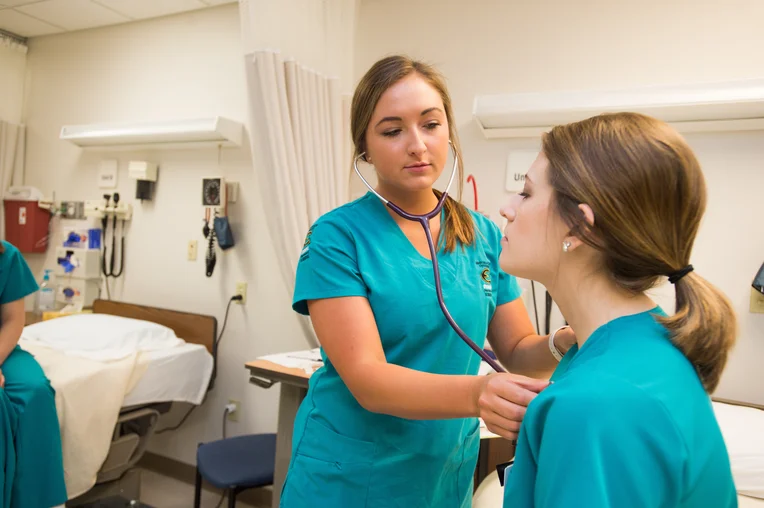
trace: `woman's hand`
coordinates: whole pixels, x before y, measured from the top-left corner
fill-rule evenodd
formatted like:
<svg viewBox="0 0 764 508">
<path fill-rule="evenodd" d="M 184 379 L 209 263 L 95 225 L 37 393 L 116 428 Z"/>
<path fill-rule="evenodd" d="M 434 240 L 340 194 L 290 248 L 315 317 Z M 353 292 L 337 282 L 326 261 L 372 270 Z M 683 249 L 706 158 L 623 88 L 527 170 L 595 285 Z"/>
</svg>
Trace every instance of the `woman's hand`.
<svg viewBox="0 0 764 508">
<path fill-rule="evenodd" d="M 1 369 L 0 371 L 0 388 L 4 388 L 5 382 L 5 381 L 4 374 L 3 376 Z"/>
<path fill-rule="evenodd" d="M 488 430 L 509 440 L 516 440 L 523 419 L 528 405 L 539 393 L 549 385 L 549 380 L 535 379 L 513 374 L 503 373 L 497 373 L 485 376 L 483 382 L 478 385 L 479 390 L 476 396 L 476 404 L 478 415 L 486 424 Z"/>
</svg>

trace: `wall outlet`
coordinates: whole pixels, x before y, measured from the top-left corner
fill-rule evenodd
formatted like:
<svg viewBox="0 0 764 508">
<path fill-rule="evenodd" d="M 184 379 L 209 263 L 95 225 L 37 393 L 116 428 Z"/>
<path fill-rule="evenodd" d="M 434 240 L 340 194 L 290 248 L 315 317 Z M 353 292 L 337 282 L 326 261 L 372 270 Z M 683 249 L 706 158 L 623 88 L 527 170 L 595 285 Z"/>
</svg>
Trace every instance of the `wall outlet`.
<svg viewBox="0 0 764 508">
<path fill-rule="evenodd" d="M 191 240 L 188 242 L 187 253 L 187 257 L 188 261 L 195 261 L 197 258 L 197 241 L 195 240 Z"/>
<path fill-rule="evenodd" d="M 241 305 L 246 304 L 247 284 L 246 282 L 238 282 L 236 285 L 236 295 L 240 295 L 242 296 L 242 300 L 235 302 Z"/>
<path fill-rule="evenodd" d="M 239 420 L 239 409 L 240 405 L 239 401 L 231 399 L 230 398 L 228 404 L 233 406 L 236 408 L 232 411 L 229 411 L 228 415 L 227 413 L 227 418 L 229 421 L 238 422 Z"/>
<path fill-rule="evenodd" d="M 764 313 L 764 295 L 755 289 L 751 287 L 750 308 L 750 313 Z"/>
</svg>

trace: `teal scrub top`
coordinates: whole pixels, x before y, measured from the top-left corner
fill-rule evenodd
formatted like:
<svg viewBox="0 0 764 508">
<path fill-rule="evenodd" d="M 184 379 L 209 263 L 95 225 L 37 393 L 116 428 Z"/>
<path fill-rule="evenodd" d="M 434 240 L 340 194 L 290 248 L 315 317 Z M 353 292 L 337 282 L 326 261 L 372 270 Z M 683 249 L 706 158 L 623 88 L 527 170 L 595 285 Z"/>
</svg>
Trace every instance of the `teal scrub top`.
<svg viewBox="0 0 764 508">
<path fill-rule="evenodd" d="M 30 354 L 17 345 L 0 367 L 6 379 L 5 386 L 0 391 L 0 508 L 28 508 L 57 506 L 66 502 L 67 498 L 64 475 L 60 429 L 55 402 L 55 392 L 40 366 Z M 30 269 L 18 249 L 10 243 L 2 241 L 5 250 L 0 256 L 0 305 L 19 300 L 38 290 L 38 286 Z"/>
<path fill-rule="evenodd" d="M 297 414 L 293 438 L 293 454 L 281 500 L 282 507 L 323 506 L 342 507 L 391 506 L 447 508 L 469 506 L 479 442 L 478 419 L 411 420 L 370 412 L 360 406 L 322 350 L 324 365 L 311 377 L 308 392 Z M 302 314 L 308 314 L 307 300 L 352 296 L 367 297 L 374 315 L 387 362 L 429 373 L 459 375 L 477 375 L 481 360 L 449 326 L 437 302 L 431 262 L 415 249 L 377 196 L 368 194 L 321 217 L 308 233 L 297 269 L 293 309 Z M 521 293 L 516 280 L 498 268 L 501 233 L 496 225 L 480 214 L 472 213 L 477 233 L 476 243 L 447 253 L 441 248 L 437 252 L 445 302 L 457 324 L 482 348 L 490 321 L 497 306 L 515 300 Z"/>
<path fill-rule="evenodd" d="M 535 398 L 528 408 L 519 436 L 514 465 L 507 471 L 504 508 L 604 508 L 724 508 L 737 506 L 737 498 L 727 451 L 708 396 L 690 362 L 670 341 L 667 330 L 655 320 L 654 314 L 666 316 L 659 307 L 652 311 L 616 319 L 597 329 L 580 349 L 576 345 L 564 356 L 552 378 L 554 383 Z"/>
<path fill-rule="evenodd" d="M 6 251 L 0 255 L 0 304 L 6 304 L 21 299 L 38 290 L 38 285 L 29 267 L 18 249 L 13 245 L 5 241 L 1 241 Z"/>
</svg>

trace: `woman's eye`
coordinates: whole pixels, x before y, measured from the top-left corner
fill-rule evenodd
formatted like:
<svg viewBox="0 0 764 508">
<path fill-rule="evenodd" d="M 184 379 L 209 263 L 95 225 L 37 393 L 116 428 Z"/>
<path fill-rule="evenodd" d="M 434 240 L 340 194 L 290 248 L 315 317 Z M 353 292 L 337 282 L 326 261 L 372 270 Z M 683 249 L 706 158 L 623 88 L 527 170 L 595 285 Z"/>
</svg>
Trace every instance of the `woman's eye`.
<svg viewBox="0 0 764 508">
<path fill-rule="evenodd" d="M 425 127 L 430 130 L 434 130 L 436 128 L 441 124 L 437 122 L 432 122 L 427 124 L 426 123 Z"/>
<path fill-rule="evenodd" d="M 393 130 L 382 132 L 383 136 L 389 137 L 393 137 L 400 133 L 401 132 L 400 129 L 395 129 Z"/>
<path fill-rule="evenodd" d="M 524 199 L 528 198 L 529 196 L 530 195 L 526 192 L 522 192 L 518 194 Z"/>
</svg>

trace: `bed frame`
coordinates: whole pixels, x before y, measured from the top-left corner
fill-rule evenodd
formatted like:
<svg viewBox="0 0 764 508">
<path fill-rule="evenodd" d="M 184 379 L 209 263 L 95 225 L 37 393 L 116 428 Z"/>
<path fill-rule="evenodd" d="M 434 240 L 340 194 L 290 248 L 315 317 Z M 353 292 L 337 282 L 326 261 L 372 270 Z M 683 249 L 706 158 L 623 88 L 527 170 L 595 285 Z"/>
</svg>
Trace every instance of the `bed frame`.
<svg viewBox="0 0 764 508">
<path fill-rule="evenodd" d="M 764 410 L 764 405 L 753 403 L 735 400 L 715 397 L 711 397 L 713 401 L 730 405 L 746 407 L 762 410 Z"/>
<path fill-rule="evenodd" d="M 131 506 L 140 506 L 140 473 L 135 466 L 145 452 L 149 442 L 155 431 L 160 415 L 169 412 L 173 402 L 165 402 L 135 407 L 123 408 L 116 424 L 109 453 L 97 476 L 96 484 L 91 490 L 66 503 L 67 508 L 89 505 L 97 501 L 115 497 L 120 497 L 129 501 Z M 166 326 L 174 331 L 176 336 L 187 342 L 205 346 L 215 360 L 208 390 L 212 389 L 216 375 L 217 338 L 217 319 L 211 316 L 106 300 L 95 300 L 93 304 L 93 313 L 119 316 L 147 321 Z"/>
</svg>

